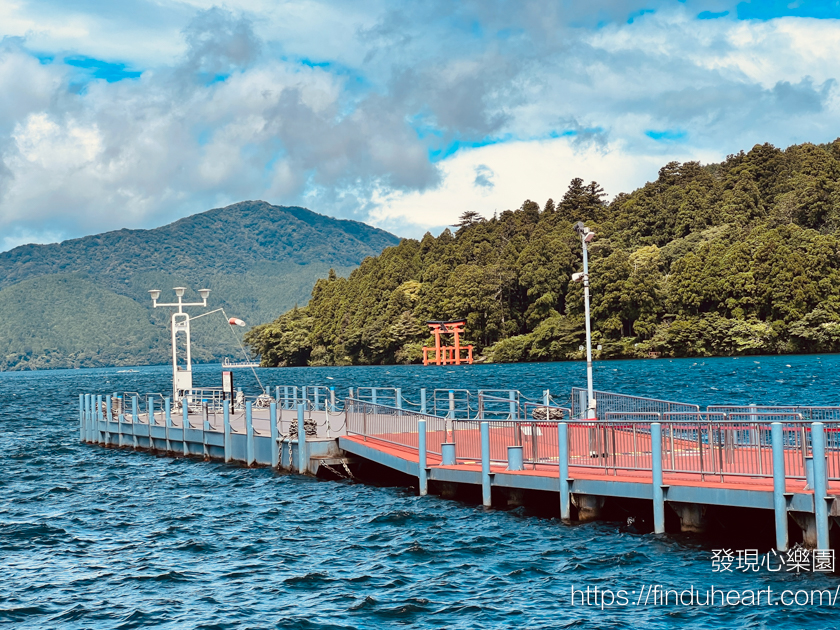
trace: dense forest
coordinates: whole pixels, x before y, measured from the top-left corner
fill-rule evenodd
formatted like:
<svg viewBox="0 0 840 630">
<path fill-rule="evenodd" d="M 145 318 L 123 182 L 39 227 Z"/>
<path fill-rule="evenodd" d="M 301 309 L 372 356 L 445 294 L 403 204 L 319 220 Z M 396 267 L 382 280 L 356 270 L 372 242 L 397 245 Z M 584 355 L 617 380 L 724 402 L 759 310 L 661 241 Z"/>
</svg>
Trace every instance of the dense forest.
<svg viewBox="0 0 840 630">
<path fill-rule="evenodd" d="M 548 361 L 579 358 L 584 337 L 582 286 L 569 280 L 581 267 L 581 243 L 572 226 L 582 220 L 599 235 L 589 246 L 594 344 L 601 344 L 600 357 L 693 356 L 840 351 L 840 139 L 827 145 L 803 144 L 780 150 L 767 143 L 729 157 L 720 164 L 670 163 L 662 167 L 656 180 L 608 202 L 599 184 L 574 179 L 558 202 L 525 201 L 519 209 L 506 211 L 486 220 L 475 213 L 463 212 L 455 230 L 417 240 L 406 240 L 365 261 L 345 279 L 333 273 L 315 284 L 310 302 L 250 331 L 246 338 L 265 366 L 403 363 L 420 361 L 423 347 L 432 343 L 425 321 L 467 318 L 467 342 L 476 344 L 479 356 L 488 361 Z"/>
</svg>

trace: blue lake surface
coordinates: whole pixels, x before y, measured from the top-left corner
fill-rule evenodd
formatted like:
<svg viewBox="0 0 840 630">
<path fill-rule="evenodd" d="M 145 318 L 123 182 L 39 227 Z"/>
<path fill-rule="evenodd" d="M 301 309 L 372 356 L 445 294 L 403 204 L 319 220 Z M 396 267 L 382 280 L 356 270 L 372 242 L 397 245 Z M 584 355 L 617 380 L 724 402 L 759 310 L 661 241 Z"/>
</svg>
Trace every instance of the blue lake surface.
<svg viewBox="0 0 840 630">
<path fill-rule="evenodd" d="M 683 606 L 637 605 L 633 594 L 627 606 L 571 603 L 571 588 L 625 589 L 630 595 L 650 588 L 703 589 L 837 589 L 840 579 L 822 574 L 712 572 L 711 543 L 695 537 L 637 535 L 616 521 L 569 525 L 528 514 L 526 510 L 492 510 L 434 497 L 417 498 L 411 490 L 318 480 L 282 473 L 84 445 L 78 442 L 78 394 L 120 391 L 158 392 L 170 389 L 170 369 L 162 365 L 124 374 L 113 368 L 0 374 L 0 625 L 27 628 L 661 628 L 832 628 L 840 626 L 837 605 Z M 840 356 L 826 355 L 600 362 L 595 367 L 595 388 L 708 405 L 730 403 L 840 405 Z M 334 385 L 341 397 L 349 386 L 401 387 L 408 398 L 416 399 L 419 388 L 514 388 L 535 399 L 547 388 L 558 402 L 568 398 L 571 386 L 586 383 L 582 363 L 450 366 L 414 366 L 257 369 L 263 385 Z M 220 385 L 220 366 L 197 366 L 196 385 Z M 237 384 L 254 391 L 256 384 L 250 371 L 236 370 Z"/>
</svg>

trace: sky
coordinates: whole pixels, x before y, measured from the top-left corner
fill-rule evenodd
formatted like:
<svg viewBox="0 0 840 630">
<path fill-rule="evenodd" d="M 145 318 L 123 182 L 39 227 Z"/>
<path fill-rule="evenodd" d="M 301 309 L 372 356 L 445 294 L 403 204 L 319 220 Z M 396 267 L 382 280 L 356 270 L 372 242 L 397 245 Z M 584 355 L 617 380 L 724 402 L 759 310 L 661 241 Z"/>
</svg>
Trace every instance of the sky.
<svg viewBox="0 0 840 630">
<path fill-rule="evenodd" d="M 408 1 L 230 0 L 222 4 L 199 0 L 5 0 L 0 5 L 0 252 L 24 243 L 47 243 L 120 228 L 152 228 L 198 212 L 248 199 L 303 206 L 322 214 L 363 221 L 410 238 L 438 232 L 468 209 L 486 215 L 519 207 L 524 200 L 560 199 L 574 176 L 599 182 L 610 196 L 632 190 L 656 178 L 658 169 L 670 160 L 712 162 L 765 141 L 782 148 L 801 142 L 828 143 L 839 136 L 840 1 L 631 0 L 547 1 L 517 0 Z"/>
</svg>

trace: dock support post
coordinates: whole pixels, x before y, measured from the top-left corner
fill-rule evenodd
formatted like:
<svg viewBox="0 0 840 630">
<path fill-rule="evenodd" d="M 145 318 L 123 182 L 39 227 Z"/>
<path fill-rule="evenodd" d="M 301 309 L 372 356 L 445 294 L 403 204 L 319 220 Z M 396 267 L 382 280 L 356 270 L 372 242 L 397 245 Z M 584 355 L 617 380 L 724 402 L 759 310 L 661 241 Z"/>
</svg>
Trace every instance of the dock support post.
<svg viewBox="0 0 840 630">
<path fill-rule="evenodd" d="M 567 522 L 571 520 L 571 496 L 569 479 L 568 436 L 568 423 L 558 423 L 559 484 L 560 492 L 560 503 L 561 519 Z"/>
<path fill-rule="evenodd" d="M 395 397 L 396 403 L 395 405 L 397 409 L 402 409 L 402 389 L 400 388 L 396 388 L 395 391 Z"/>
<path fill-rule="evenodd" d="M 118 415 L 118 446 L 121 447 L 123 446 L 123 439 L 122 426 L 125 419 L 121 407 L 121 411 Z"/>
<path fill-rule="evenodd" d="M 814 466 L 814 502 L 817 536 L 817 549 L 824 550 L 829 550 L 829 526 L 828 507 L 826 499 L 827 495 L 827 483 L 824 424 L 820 422 L 813 422 L 811 428 L 812 449 Z"/>
<path fill-rule="evenodd" d="M 209 415 L 209 403 L 205 402 L 202 402 L 202 412 L 203 416 L 202 431 L 202 436 L 203 454 L 205 459 L 209 459 L 209 451 L 207 443 L 207 434 L 210 430 Z"/>
<path fill-rule="evenodd" d="M 654 523 L 654 533 L 660 534 L 665 532 L 664 493 L 663 486 L 662 451 L 662 443 L 661 424 L 657 422 L 651 424 L 652 479 L 652 491 Z"/>
<path fill-rule="evenodd" d="M 102 394 L 96 396 L 96 407 L 94 417 L 94 425 L 95 429 L 94 433 L 95 443 L 102 443 L 102 435 L 100 431 L 100 422 L 102 419 Z"/>
<path fill-rule="evenodd" d="M 185 457 L 189 456 L 189 452 L 187 438 L 187 431 L 189 427 L 188 410 L 188 402 L 186 397 L 184 397 L 181 402 L 182 406 L 182 419 L 183 431 L 182 429 L 183 439 L 182 450 Z"/>
<path fill-rule="evenodd" d="M 586 419 L 588 410 L 587 394 L 587 390 L 579 390 L 579 398 L 580 414 L 579 419 Z"/>
<path fill-rule="evenodd" d="M 275 401 L 280 402 L 280 386 L 275 386 Z"/>
<path fill-rule="evenodd" d="M 299 404 L 297 408 L 298 442 L 298 474 L 305 474 L 307 466 L 306 449 L 306 442 L 304 416 L 305 408 L 305 404 Z"/>
<path fill-rule="evenodd" d="M 334 413 L 336 409 L 336 400 L 335 387 L 331 385 L 330 390 L 330 403 L 331 411 Z M 329 425 L 328 428 L 329 430 Z"/>
<path fill-rule="evenodd" d="M 421 388 L 420 393 L 420 412 L 425 415 L 427 412 L 426 388 Z"/>
<path fill-rule="evenodd" d="M 109 393 L 105 398 L 105 414 L 106 430 L 104 436 L 104 444 L 109 447 L 111 440 L 110 436 L 109 423 L 113 421 L 112 406 L 112 398 Z"/>
<path fill-rule="evenodd" d="M 92 404 L 91 401 L 91 394 L 85 394 L 85 409 L 84 414 L 85 418 L 84 435 L 84 441 L 89 443 L 91 440 L 91 420 L 90 420 Z"/>
<path fill-rule="evenodd" d="M 319 409 L 320 401 L 320 386 L 316 386 L 312 389 L 314 389 L 314 407 L 313 409 L 317 411 Z"/>
<path fill-rule="evenodd" d="M 80 430 L 80 441 L 85 442 L 85 395 L 80 393 L 79 398 L 79 408 Z"/>
<path fill-rule="evenodd" d="M 783 428 L 782 423 L 774 422 L 771 426 L 772 456 L 773 464 L 773 481 L 776 547 L 777 551 L 787 551 L 788 545 L 788 529 L 787 500 L 785 496 L 785 470 Z"/>
<path fill-rule="evenodd" d="M 480 424 L 481 454 L 482 480 L 482 499 L 484 507 L 492 507 L 491 483 L 490 470 L 490 444 L 489 423 L 483 420 Z"/>
<path fill-rule="evenodd" d="M 510 416 L 511 420 L 518 420 L 517 406 L 515 400 L 515 390 L 508 390 L 508 396 L 510 401 L 509 406 Z"/>
<path fill-rule="evenodd" d="M 375 387 L 371 388 L 372 394 L 371 401 L 373 405 L 377 405 L 377 389 L 378 388 Z"/>
<path fill-rule="evenodd" d="M 171 451 L 170 436 L 170 430 L 172 426 L 171 409 L 171 399 L 167 396 L 164 400 L 165 430 L 166 451 Z"/>
<path fill-rule="evenodd" d="M 252 414 L 252 401 L 247 401 L 245 410 L 246 428 L 246 465 L 251 466 L 254 462 L 254 436 Z"/>
<path fill-rule="evenodd" d="M 277 468 L 279 464 L 278 426 L 277 425 L 277 403 L 271 402 L 269 410 L 270 433 L 271 441 L 271 464 L 272 468 Z"/>
<path fill-rule="evenodd" d="M 224 447 L 224 460 L 226 463 L 231 461 L 231 436 L 230 413 L 229 405 L 223 405 Z"/>
<path fill-rule="evenodd" d="M 543 403 L 546 407 L 550 406 L 550 391 L 551 390 L 547 389 L 543 391 Z M 548 415 L 547 418 L 548 420 Z"/>
<path fill-rule="evenodd" d="M 418 420 L 418 474 L 419 492 L 420 496 L 426 496 L 428 492 L 427 459 L 426 426 L 426 420 Z"/>
<path fill-rule="evenodd" d="M 135 450 L 138 446 L 137 434 L 137 426 L 139 418 L 138 403 L 138 397 L 133 395 L 132 400 L 132 427 L 133 447 Z"/>
</svg>

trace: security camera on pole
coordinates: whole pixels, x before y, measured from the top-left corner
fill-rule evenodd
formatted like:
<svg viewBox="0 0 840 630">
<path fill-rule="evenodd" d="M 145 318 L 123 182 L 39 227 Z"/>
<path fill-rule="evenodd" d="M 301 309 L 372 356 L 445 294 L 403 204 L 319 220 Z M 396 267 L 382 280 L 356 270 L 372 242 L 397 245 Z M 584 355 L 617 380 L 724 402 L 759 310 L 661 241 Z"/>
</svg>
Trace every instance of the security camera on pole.
<svg viewBox="0 0 840 630">
<path fill-rule="evenodd" d="M 592 352 L 590 314 L 590 306 L 588 260 L 587 244 L 595 238 L 595 232 L 586 227 L 583 222 L 577 222 L 574 228 L 581 238 L 583 255 L 583 272 L 573 274 L 571 278 L 573 282 L 583 282 L 584 291 L 586 346 L 587 368 L 587 411 L 586 418 L 595 418 L 596 404 L 593 389 Z"/>
<path fill-rule="evenodd" d="M 157 303 L 161 290 L 149 290 L 153 303 L 153 308 L 162 307 L 177 307 L 178 311 L 172 314 L 171 321 L 172 358 L 173 368 L 173 401 L 178 402 L 182 400 L 185 391 L 188 395 L 192 388 L 190 329 L 190 316 L 183 311 L 183 307 L 192 306 L 199 306 L 206 307 L 210 289 L 197 290 L 202 302 L 186 303 L 182 301 L 186 288 L 177 286 L 174 290 L 178 300 L 176 303 Z M 178 353 L 177 336 L 181 332 L 185 337 L 185 360 L 183 365 L 179 366 L 178 361 Z"/>
</svg>

